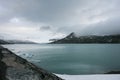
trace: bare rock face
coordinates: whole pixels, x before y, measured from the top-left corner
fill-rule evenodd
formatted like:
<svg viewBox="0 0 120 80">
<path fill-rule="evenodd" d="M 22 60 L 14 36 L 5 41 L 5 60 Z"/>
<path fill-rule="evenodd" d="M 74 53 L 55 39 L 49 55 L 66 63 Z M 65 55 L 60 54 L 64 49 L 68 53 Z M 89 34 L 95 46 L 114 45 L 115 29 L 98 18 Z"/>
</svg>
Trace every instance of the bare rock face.
<svg viewBox="0 0 120 80">
<path fill-rule="evenodd" d="M 6 75 L 7 65 L 2 61 L 1 61 L 3 57 L 2 50 L 0 47 L 0 80 L 7 80 Z"/>
<path fill-rule="evenodd" d="M 27 69 L 18 69 L 10 67 L 7 69 L 7 73 L 6 77 L 10 80 L 17 80 L 15 79 L 20 80 L 42 80 L 41 77 L 38 76 L 40 75 L 31 70 Z"/>
<path fill-rule="evenodd" d="M 39 68 L 33 64 L 22 58 L 16 55 L 7 49 L 4 49 L 4 48 L 0 50 L 1 51 L 0 56 L 0 80 L 64 80 L 51 73 L 41 68 Z M 2 78 L 4 79 L 1 79 Z"/>
</svg>

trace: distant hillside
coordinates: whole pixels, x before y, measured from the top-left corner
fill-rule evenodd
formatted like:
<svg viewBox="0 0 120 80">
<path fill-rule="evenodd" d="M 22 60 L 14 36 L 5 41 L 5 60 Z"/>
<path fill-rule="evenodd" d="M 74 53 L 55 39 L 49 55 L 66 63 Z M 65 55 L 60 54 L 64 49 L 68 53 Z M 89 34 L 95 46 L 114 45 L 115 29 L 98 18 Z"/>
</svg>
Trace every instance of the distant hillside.
<svg viewBox="0 0 120 80">
<path fill-rule="evenodd" d="M 0 44 L 35 44 L 35 42 L 29 41 L 17 40 L 4 40 L 0 39 Z"/>
<path fill-rule="evenodd" d="M 74 32 L 72 33 L 71 33 L 67 36 L 64 38 L 57 40 L 56 40 L 50 43 L 55 43 L 53 44 L 57 43 L 55 44 L 69 43 L 120 43 L 120 35 L 109 35 L 99 36 L 95 35 L 83 36 L 77 36 Z"/>
<path fill-rule="evenodd" d="M 9 43 L 5 41 L 0 39 L 0 44 L 9 44 Z"/>
<path fill-rule="evenodd" d="M 7 40 L 8 43 L 15 44 L 35 44 L 35 42 L 29 41 L 25 40 L 27 41 L 19 40 Z"/>
</svg>

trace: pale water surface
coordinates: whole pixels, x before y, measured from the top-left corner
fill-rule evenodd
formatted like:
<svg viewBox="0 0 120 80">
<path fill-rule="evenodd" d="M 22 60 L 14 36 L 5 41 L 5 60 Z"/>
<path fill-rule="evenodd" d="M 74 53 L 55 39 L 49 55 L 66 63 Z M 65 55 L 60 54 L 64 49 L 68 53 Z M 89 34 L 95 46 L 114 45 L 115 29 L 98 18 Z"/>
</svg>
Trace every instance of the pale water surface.
<svg viewBox="0 0 120 80">
<path fill-rule="evenodd" d="M 71 74 L 75 75 L 82 74 L 95 74 L 104 73 L 113 70 L 119 70 L 120 72 L 120 44 L 14 44 L 10 45 L 4 45 L 4 47 L 6 47 L 13 51 L 14 52 L 18 55 L 19 55 L 24 58 L 30 61 L 36 65 L 41 67 L 45 69 L 54 73 L 61 74 Z"/>
</svg>

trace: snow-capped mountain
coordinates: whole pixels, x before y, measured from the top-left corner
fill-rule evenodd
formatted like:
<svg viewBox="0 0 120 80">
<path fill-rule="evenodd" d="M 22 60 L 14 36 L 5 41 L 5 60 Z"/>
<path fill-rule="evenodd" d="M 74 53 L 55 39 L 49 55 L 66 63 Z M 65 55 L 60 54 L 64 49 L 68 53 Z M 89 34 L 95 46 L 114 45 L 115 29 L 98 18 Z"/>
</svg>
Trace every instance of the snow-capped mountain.
<svg viewBox="0 0 120 80">
<path fill-rule="evenodd" d="M 106 35 L 102 36 L 94 35 L 83 36 L 79 36 L 79 35 L 73 32 L 71 33 L 67 36 L 64 38 L 57 40 L 56 40 L 51 43 L 120 43 L 120 35 Z"/>
</svg>

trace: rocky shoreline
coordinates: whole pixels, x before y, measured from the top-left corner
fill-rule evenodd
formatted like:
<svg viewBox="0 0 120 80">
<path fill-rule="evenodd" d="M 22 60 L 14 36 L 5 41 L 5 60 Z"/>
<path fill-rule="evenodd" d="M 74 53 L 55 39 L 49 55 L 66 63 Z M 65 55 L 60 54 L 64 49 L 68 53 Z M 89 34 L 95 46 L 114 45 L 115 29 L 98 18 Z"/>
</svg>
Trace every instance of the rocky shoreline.
<svg viewBox="0 0 120 80">
<path fill-rule="evenodd" d="M 6 48 L 5 48 L 1 46 L 0 47 L 0 80 L 64 80 L 51 73 L 41 68 L 39 68 L 35 65 L 27 61 L 27 60 L 20 57 L 15 54 Z M 120 71 L 109 71 L 111 72 L 102 73 L 105 74 L 120 74 Z"/>
<path fill-rule="evenodd" d="M 33 64 L 27 61 L 27 60 L 20 57 L 15 54 L 9 50 L 1 46 L 0 47 L 0 80 L 64 80 L 51 73 L 41 68 L 39 68 Z"/>
</svg>

